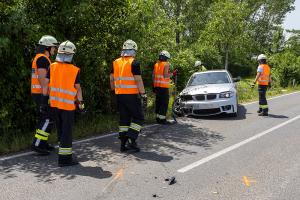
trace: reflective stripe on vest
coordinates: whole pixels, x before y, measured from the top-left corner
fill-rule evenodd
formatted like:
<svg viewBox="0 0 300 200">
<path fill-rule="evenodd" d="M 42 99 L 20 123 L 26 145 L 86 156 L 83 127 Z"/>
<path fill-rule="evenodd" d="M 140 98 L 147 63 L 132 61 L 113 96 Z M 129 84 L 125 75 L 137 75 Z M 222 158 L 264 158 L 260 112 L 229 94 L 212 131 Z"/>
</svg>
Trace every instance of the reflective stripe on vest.
<svg viewBox="0 0 300 200">
<path fill-rule="evenodd" d="M 51 100 L 53 100 L 65 103 L 69 104 L 74 105 L 74 101 L 62 98 L 51 96 L 48 98 Z"/>
<path fill-rule="evenodd" d="M 79 68 L 71 64 L 67 63 L 64 63 L 56 62 L 50 65 L 50 81 L 49 85 L 50 91 L 49 98 L 50 102 L 50 106 L 56 108 L 63 110 L 68 110 L 70 111 L 75 110 L 75 98 L 77 93 L 77 89 L 75 87 L 75 83 L 77 75 L 79 71 Z"/>
<path fill-rule="evenodd" d="M 32 85 L 31 88 L 33 89 L 37 89 L 35 88 L 40 89 L 42 88 L 41 85 Z"/>
<path fill-rule="evenodd" d="M 153 83 L 154 87 L 169 88 L 170 88 L 170 78 L 165 78 L 164 75 L 164 70 L 167 63 L 168 65 L 168 62 L 163 61 L 159 61 L 155 64 L 154 69 L 154 78 Z"/>
<path fill-rule="evenodd" d="M 261 64 L 263 65 L 259 65 L 263 68 L 263 72 L 260 75 L 258 80 L 258 84 L 261 85 L 268 85 L 270 81 L 270 67 L 266 64 Z"/>
<path fill-rule="evenodd" d="M 37 65 L 36 63 L 39 58 L 43 56 L 44 57 L 49 61 L 49 64 L 51 64 L 51 62 L 49 58 L 44 54 L 40 53 L 41 54 L 36 54 L 36 55 L 32 62 L 32 66 L 31 83 L 31 93 L 34 94 L 42 94 L 42 88 L 38 79 L 39 78 L 38 74 L 38 70 Z"/>
<path fill-rule="evenodd" d="M 68 91 L 70 90 L 65 90 L 60 88 L 50 87 L 51 90 L 57 92 L 59 92 L 71 95 L 75 96 L 76 94 L 76 92 Z"/>
<path fill-rule="evenodd" d="M 113 73 L 114 79 L 115 93 L 118 94 L 137 94 L 139 93 L 137 85 L 131 70 L 132 68 L 132 63 L 135 59 L 132 57 L 120 57 L 113 62 L 113 69 L 114 75 Z"/>
</svg>

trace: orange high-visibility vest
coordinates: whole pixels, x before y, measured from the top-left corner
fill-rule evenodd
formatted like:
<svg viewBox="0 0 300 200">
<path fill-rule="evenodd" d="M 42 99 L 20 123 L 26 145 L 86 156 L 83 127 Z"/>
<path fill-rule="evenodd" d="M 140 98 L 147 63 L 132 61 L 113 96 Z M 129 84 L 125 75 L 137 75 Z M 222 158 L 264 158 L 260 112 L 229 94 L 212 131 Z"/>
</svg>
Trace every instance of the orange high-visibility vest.
<svg viewBox="0 0 300 200">
<path fill-rule="evenodd" d="M 38 58 L 42 57 L 43 55 L 49 62 L 50 65 L 51 63 L 50 59 L 44 54 L 40 53 L 38 55 L 37 53 L 32 63 L 32 67 L 31 84 L 31 93 L 34 94 L 42 94 L 42 87 L 38 79 L 38 70 L 36 62 L 37 62 Z"/>
<path fill-rule="evenodd" d="M 170 78 L 164 78 L 164 71 L 165 65 L 169 62 L 163 61 L 159 61 L 155 64 L 154 69 L 154 87 L 169 88 L 170 88 Z"/>
<path fill-rule="evenodd" d="M 114 75 L 113 73 L 114 78 L 115 94 L 138 94 L 139 92 L 137 85 L 131 70 L 132 68 L 131 66 L 134 59 L 133 57 L 120 57 L 113 62 L 113 69 Z"/>
<path fill-rule="evenodd" d="M 58 62 L 56 62 L 50 65 L 50 76 L 49 89 L 50 93 L 49 94 L 50 106 L 56 108 L 64 110 L 68 110 L 70 111 L 75 110 L 75 98 L 77 93 L 77 89 L 75 87 L 75 83 L 77 75 L 79 71 L 79 68 L 71 64 Z"/>
<path fill-rule="evenodd" d="M 266 64 L 262 64 L 260 65 L 263 69 L 263 71 L 260 75 L 258 80 L 258 84 L 261 85 L 268 85 L 270 81 L 270 67 Z"/>
</svg>

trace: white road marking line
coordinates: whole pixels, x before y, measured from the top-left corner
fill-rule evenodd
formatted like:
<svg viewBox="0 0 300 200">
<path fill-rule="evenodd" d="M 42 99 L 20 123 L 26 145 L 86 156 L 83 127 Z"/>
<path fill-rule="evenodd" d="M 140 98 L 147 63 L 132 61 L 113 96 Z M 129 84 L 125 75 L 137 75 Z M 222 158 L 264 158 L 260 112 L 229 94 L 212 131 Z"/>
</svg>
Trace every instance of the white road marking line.
<svg viewBox="0 0 300 200">
<path fill-rule="evenodd" d="M 296 91 L 298 92 L 294 92 L 282 95 L 277 96 L 270 98 L 266 99 L 268 100 L 271 100 L 283 97 L 295 94 L 300 93 L 300 91 Z M 258 101 L 254 101 L 252 102 L 241 104 L 239 105 L 247 106 L 245 105 L 250 105 L 256 103 L 258 103 Z"/>
<path fill-rule="evenodd" d="M 118 135 L 118 133 L 112 133 L 110 134 L 109 134 L 93 137 L 81 140 L 75 141 L 71 144 L 78 144 L 91 141 L 105 138 Z M 0 161 L 3 161 L 13 159 L 15 158 L 31 155 L 36 153 L 32 151 L 29 152 L 21 153 L 15 155 L 3 157 L 1 158 L 0 156 Z M 149 128 L 159 125 L 157 124 L 150 124 L 152 125 L 147 125 L 143 127 L 145 128 Z M 59 147 L 56 144 L 55 148 Z"/>
<path fill-rule="evenodd" d="M 276 126 L 267 130 L 257 134 L 245 140 L 226 148 L 220 151 L 202 159 L 184 167 L 178 170 L 177 171 L 177 172 L 184 173 L 203 164 L 208 162 L 223 155 L 240 147 L 261 137 L 275 130 L 280 128 L 297 120 L 300 119 L 300 115 L 297 116 Z"/>
</svg>

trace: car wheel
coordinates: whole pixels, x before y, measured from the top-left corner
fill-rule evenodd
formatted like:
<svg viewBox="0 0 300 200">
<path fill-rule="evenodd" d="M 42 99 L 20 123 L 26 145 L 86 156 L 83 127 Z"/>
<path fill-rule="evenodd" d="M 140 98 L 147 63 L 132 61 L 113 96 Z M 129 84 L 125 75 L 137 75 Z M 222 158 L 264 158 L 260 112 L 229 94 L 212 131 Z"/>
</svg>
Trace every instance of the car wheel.
<svg viewBox="0 0 300 200">
<path fill-rule="evenodd" d="M 236 108 L 237 108 L 236 112 L 233 113 L 229 113 L 228 116 L 233 117 L 237 117 L 238 115 L 238 101 L 236 96 Z"/>
<path fill-rule="evenodd" d="M 178 97 L 176 97 L 173 104 L 172 108 L 172 112 L 179 117 L 182 117 L 184 115 L 181 108 L 180 102 L 180 98 Z"/>
<path fill-rule="evenodd" d="M 229 113 L 228 116 L 231 117 L 237 117 L 238 115 L 238 113 L 236 112 L 234 113 Z"/>
</svg>

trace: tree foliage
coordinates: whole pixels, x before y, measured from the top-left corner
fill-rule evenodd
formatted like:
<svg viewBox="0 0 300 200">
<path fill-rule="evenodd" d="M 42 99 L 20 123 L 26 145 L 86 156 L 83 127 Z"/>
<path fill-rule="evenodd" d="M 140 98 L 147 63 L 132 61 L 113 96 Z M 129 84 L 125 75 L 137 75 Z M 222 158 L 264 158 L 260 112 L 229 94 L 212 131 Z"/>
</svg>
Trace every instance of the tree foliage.
<svg viewBox="0 0 300 200">
<path fill-rule="evenodd" d="M 196 60 L 202 60 L 208 69 L 224 68 L 226 65 L 233 75 L 250 75 L 255 68 L 255 63 L 251 62 L 251 57 L 260 53 L 274 54 L 272 63 L 279 76 L 283 66 L 288 66 L 288 70 L 297 71 L 300 65 L 286 65 L 289 59 L 299 64 L 299 33 L 295 32 L 294 36 L 285 42 L 281 25 L 286 13 L 292 10 L 294 0 L 223 0 L 190 0 L 186 1 L 180 0 L 83 0 L 2 0 L 0 4 L 0 65 L 2 70 L 0 82 L 1 95 L 0 106 L 0 131 L 11 132 L 22 134 L 34 129 L 35 116 L 30 94 L 31 61 L 35 53 L 35 45 L 42 35 L 49 34 L 55 36 L 59 41 L 70 40 L 76 44 L 78 50 L 74 60 L 75 64 L 81 68 L 81 82 L 84 92 L 84 98 L 91 112 L 109 113 L 112 109 L 111 100 L 109 93 L 109 75 L 112 61 L 120 54 L 122 43 L 127 39 L 132 39 L 138 43 L 137 59 L 141 62 L 145 84 L 149 92 L 151 85 L 151 75 L 153 64 L 156 60 L 160 51 L 168 50 L 172 55 L 171 63 L 173 67 L 180 69 L 178 87 L 182 88 L 188 78 L 194 70 L 193 65 Z"/>
</svg>

